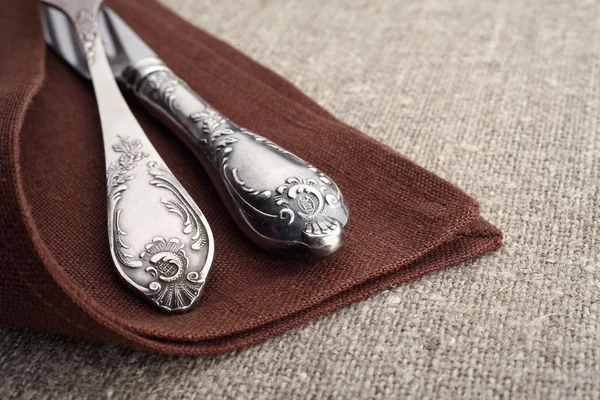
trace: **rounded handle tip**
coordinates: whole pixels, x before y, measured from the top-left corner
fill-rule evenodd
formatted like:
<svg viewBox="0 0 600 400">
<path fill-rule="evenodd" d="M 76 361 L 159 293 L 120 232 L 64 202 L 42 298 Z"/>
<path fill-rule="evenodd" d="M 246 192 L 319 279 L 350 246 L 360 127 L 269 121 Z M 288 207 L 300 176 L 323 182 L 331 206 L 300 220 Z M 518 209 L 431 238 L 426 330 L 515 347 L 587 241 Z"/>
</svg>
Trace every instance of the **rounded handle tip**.
<svg viewBox="0 0 600 400">
<path fill-rule="evenodd" d="M 304 233 L 304 242 L 311 254 L 321 257 L 328 256 L 337 251 L 343 244 L 343 239 L 344 229 L 338 224 L 333 230 L 327 233 L 319 235 Z"/>
</svg>

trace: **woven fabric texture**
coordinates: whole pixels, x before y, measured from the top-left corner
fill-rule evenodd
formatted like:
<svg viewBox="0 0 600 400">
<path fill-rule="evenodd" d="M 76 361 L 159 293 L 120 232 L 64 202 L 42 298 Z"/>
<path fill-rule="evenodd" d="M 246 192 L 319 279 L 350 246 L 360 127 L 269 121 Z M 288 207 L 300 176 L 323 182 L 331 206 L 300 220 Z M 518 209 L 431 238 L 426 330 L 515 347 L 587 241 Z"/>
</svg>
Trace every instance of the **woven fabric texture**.
<svg viewBox="0 0 600 400">
<path fill-rule="evenodd" d="M 200 304 L 184 314 L 166 315 L 130 293 L 114 273 L 106 235 L 106 170 L 97 108 L 91 89 L 52 53 L 45 54 L 37 4 L 12 0 L 19 16 L 31 16 L 22 28 L 38 39 L 31 47 L 14 46 L 21 41 L 20 30 L 7 31 L 0 53 L 7 56 L 6 70 L 15 77 L 5 85 L 8 89 L 26 87 L 27 98 L 3 94 L 9 113 L 1 118 L 9 124 L 1 133 L 0 162 L 8 172 L 3 176 L 5 189 L 0 237 L 3 247 L 0 286 L 0 324 L 67 334 L 92 340 L 171 354 L 192 355 L 217 353 L 248 346 L 390 286 L 472 258 L 501 246 L 501 232 L 480 217 L 478 203 L 464 192 L 383 145 L 335 119 L 288 82 L 222 42 L 186 22 L 156 2 L 111 1 L 111 5 L 142 35 L 184 80 L 214 106 L 240 124 L 261 133 L 326 171 L 342 188 L 354 216 L 342 249 L 329 257 L 289 256 L 268 253 L 246 239 L 233 223 L 197 160 L 177 139 L 135 102 L 129 103 L 151 141 L 209 219 L 216 244 L 214 264 Z M 17 27 L 10 12 L 1 14 L 9 29 Z M 160 22 L 167 37 L 153 29 Z M 43 85 L 33 87 L 44 76 Z M 9 58 L 20 49 L 19 57 Z M 23 69 L 24 61 L 33 65 Z"/>
<path fill-rule="evenodd" d="M 525 4 L 485 1 L 310 1 L 296 2 L 262 1 L 233 2 L 166 0 L 173 9 L 283 75 L 336 116 L 461 187 L 481 201 L 482 215 L 505 231 L 505 249 L 491 255 L 415 280 L 341 309 L 260 344 L 225 355 L 188 358 L 158 356 L 43 334 L 3 328 L 0 344 L 0 398 L 97 397 L 270 398 L 424 398 L 597 398 L 600 367 L 599 298 L 600 164 L 600 88 L 599 79 L 600 7 L 594 2 L 529 2 Z"/>
</svg>

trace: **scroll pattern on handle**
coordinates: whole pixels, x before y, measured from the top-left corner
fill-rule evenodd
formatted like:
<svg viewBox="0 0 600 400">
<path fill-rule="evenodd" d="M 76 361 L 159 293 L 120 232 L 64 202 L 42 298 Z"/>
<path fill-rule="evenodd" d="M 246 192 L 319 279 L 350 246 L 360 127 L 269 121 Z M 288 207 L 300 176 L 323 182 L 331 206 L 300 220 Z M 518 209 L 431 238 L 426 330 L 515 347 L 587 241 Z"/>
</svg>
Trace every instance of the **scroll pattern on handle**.
<svg viewBox="0 0 600 400">
<path fill-rule="evenodd" d="M 120 268 L 138 269 L 143 268 L 147 279 L 151 282 L 145 287 L 131 280 L 130 283 L 160 307 L 171 311 L 184 310 L 193 305 L 200 295 L 204 282 L 197 270 L 202 270 L 203 266 L 190 271 L 190 262 L 187 252 L 197 252 L 207 244 L 207 232 L 202 220 L 200 211 L 188 199 L 183 188 L 168 169 L 153 161 L 146 164 L 149 185 L 168 191 L 172 196 L 156 198 L 163 204 L 167 212 L 176 214 L 182 221 L 182 237 L 167 237 L 159 235 L 154 237 L 136 257 L 127 243 L 127 231 L 121 227 L 122 210 L 117 206 L 129 189 L 129 183 L 136 179 L 144 179 L 132 172 L 149 155 L 142 151 L 142 142 L 136 139 L 131 140 L 127 137 L 119 137 L 119 142 L 112 146 L 113 151 L 120 154 L 118 160 L 110 164 L 107 170 L 107 181 L 109 213 L 109 240 L 115 260 Z"/>
<path fill-rule="evenodd" d="M 339 189 L 330 178 L 313 166 L 271 141 L 236 125 L 195 95 L 196 107 L 190 106 L 190 89 L 169 70 L 165 68 L 148 74 L 137 87 L 137 94 L 155 104 L 159 104 L 163 111 L 186 127 L 188 136 L 213 170 L 212 178 L 218 173 L 217 181 L 224 185 L 237 209 L 243 213 L 243 220 L 264 236 L 275 235 L 284 241 L 310 243 L 331 235 L 340 235 L 347 222 L 347 209 Z M 269 171 L 262 177 L 257 177 L 261 164 L 272 166 L 273 172 Z M 290 171 L 288 176 L 278 176 L 279 182 L 272 179 L 276 171 Z"/>
</svg>

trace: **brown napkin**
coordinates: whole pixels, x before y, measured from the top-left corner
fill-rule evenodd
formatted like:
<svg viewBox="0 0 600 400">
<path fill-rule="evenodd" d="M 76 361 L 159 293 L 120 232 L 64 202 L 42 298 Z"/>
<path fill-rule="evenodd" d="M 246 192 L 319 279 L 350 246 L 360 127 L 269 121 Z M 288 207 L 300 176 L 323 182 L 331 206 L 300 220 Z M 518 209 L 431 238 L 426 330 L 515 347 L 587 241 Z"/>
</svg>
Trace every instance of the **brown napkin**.
<svg viewBox="0 0 600 400">
<path fill-rule="evenodd" d="M 115 0 L 109 3 L 194 90 L 230 118 L 280 144 L 327 172 L 342 188 L 352 213 L 344 248 L 329 258 L 289 257 L 269 254 L 248 241 L 233 223 L 199 163 L 175 138 L 131 100 L 131 107 L 162 156 L 205 213 L 215 235 L 216 259 L 203 299 L 197 309 L 182 315 L 166 315 L 140 300 L 119 281 L 110 260 L 106 227 L 105 169 L 99 120 L 91 87 L 44 47 L 37 1 L 6 0 L 0 3 L 0 243 L 0 322 L 5 325 L 37 329 L 166 353 L 189 354 L 217 353 L 242 347 L 282 332 L 315 317 L 390 286 L 473 257 L 501 246 L 501 232 L 479 217 L 477 203 L 465 193 L 374 140 L 341 123 L 286 81 L 226 44 L 187 23 L 154 1 Z"/>
</svg>

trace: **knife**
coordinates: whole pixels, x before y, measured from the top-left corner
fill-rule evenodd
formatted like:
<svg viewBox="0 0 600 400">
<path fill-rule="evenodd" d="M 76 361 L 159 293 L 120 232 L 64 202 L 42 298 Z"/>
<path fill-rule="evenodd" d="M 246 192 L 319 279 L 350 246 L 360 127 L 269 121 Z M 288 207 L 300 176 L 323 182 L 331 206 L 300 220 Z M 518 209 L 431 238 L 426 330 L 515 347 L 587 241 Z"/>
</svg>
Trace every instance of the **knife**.
<svg viewBox="0 0 600 400">
<path fill-rule="evenodd" d="M 250 239 L 267 250 L 293 252 L 308 252 L 321 256 L 329 255 L 341 246 L 349 215 L 347 206 L 338 186 L 325 174 L 310 164 L 269 140 L 235 124 L 217 111 L 201 98 L 160 59 L 115 12 L 104 6 L 100 18 L 100 32 L 113 74 L 123 89 L 132 92 L 145 108 L 172 130 L 197 157 L 206 171 L 235 222 Z M 83 51 L 66 16 L 57 9 L 43 6 L 42 17 L 46 42 L 57 54 L 86 79 L 90 78 Z"/>
</svg>

